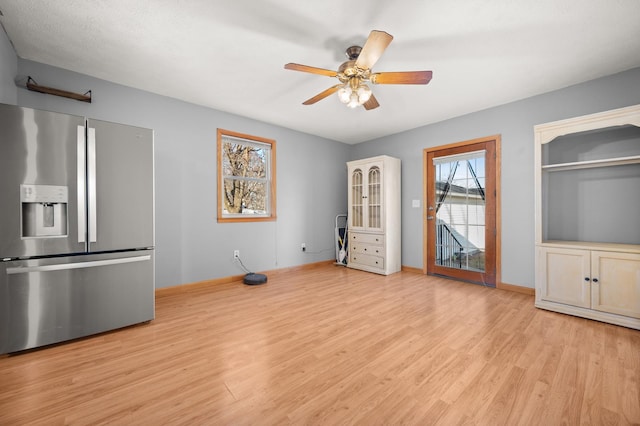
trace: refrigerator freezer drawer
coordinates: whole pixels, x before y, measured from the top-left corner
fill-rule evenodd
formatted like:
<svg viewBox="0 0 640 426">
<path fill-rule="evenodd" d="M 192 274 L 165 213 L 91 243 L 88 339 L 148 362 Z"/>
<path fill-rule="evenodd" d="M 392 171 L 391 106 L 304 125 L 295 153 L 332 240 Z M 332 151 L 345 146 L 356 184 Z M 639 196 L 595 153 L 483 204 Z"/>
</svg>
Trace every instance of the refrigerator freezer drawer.
<svg viewBox="0 0 640 426">
<path fill-rule="evenodd" d="M 6 262 L 0 264 L 0 354 L 14 352 L 60 342 L 152 320 L 154 316 L 154 251 L 148 250 L 131 252 Z"/>
</svg>

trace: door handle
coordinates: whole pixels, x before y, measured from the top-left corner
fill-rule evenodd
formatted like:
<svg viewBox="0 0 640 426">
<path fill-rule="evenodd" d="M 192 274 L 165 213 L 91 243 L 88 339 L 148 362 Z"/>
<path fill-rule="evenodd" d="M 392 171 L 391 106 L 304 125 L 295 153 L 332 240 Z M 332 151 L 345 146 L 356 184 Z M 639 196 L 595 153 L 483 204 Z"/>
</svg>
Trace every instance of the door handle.
<svg viewBox="0 0 640 426">
<path fill-rule="evenodd" d="M 85 141 L 85 126 L 77 126 L 77 203 L 78 243 L 84 243 L 87 230 L 86 227 L 86 190 L 85 184 L 86 180 L 85 159 L 86 152 Z"/>
<path fill-rule="evenodd" d="M 88 202 L 89 206 L 88 224 L 89 242 L 97 242 L 97 205 L 96 182 L 96 143 L 95 128 L 88 128 L 87 153 Z"/>
<path fill-rule="evenodd" d="M 10 267 L 6 269 L 6 275 L 25 273 L 70 270 L 112 265 L 146 261 L 152 260 L 150 255 L 142 255 L 133 257 L 109 259 L 94 261 L 79 262 L 62 264 L 57 264 L 37 266 L 26 266 Z"/>
<path fill-rule="evenodd" d="M 427 216 L 427 220 L 433 220 L 434 218 L 434 216 Z"/>
</svg>

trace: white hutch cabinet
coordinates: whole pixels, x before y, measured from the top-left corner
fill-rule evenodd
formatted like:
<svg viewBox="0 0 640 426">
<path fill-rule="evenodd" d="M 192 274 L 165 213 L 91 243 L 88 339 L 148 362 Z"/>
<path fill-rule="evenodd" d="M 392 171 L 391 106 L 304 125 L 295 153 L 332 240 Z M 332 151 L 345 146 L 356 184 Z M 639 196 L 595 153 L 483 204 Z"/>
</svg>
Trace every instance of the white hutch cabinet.
<svg viewBox="0 0 640 426">
<path fill-rule="evenodd" d="M 401 267 L 401 169 L 400 160 L 387 156 L 379 156 L 347 163 L 348 173 L 348 267 L 386 275 L 400 271 Z"/>
<path fill-rule="evenodd" d="M 536 294 L 535 303 L 537 307 L 633 328 L 640 329 L 640 105 L 535 126 L 535 174 Z"/>
</svg>

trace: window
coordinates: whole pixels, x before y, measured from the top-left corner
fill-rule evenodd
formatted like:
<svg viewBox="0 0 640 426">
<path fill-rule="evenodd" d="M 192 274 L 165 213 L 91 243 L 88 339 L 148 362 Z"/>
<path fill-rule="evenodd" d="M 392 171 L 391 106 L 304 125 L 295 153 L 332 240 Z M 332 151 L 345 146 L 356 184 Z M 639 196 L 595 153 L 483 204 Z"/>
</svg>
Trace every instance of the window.
<svg viewBox="0 0 640 426">
<path fill-rule="evenodd" d="M 276 220 L 275 185 L 275 152 L 276 144 L 274 140 L 218 129 L 217 134 L 218 200 L 218 222 L 265 221 Z"/>
</svg>

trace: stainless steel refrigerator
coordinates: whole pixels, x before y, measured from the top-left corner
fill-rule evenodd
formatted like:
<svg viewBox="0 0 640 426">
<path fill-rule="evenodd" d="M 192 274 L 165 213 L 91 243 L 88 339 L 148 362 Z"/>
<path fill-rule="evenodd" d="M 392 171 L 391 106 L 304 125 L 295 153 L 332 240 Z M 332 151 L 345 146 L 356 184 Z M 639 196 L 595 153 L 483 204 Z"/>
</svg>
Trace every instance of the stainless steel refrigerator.
<svg viewBox="0 0 640 426">
<path fill-rule="evenodd" d="M 0 104 L 0 355 L 64 341 L 152 320 L 154 316 L 154 171 L 152 130 L 89 119 L 83 117 Z"/>
</svg>

